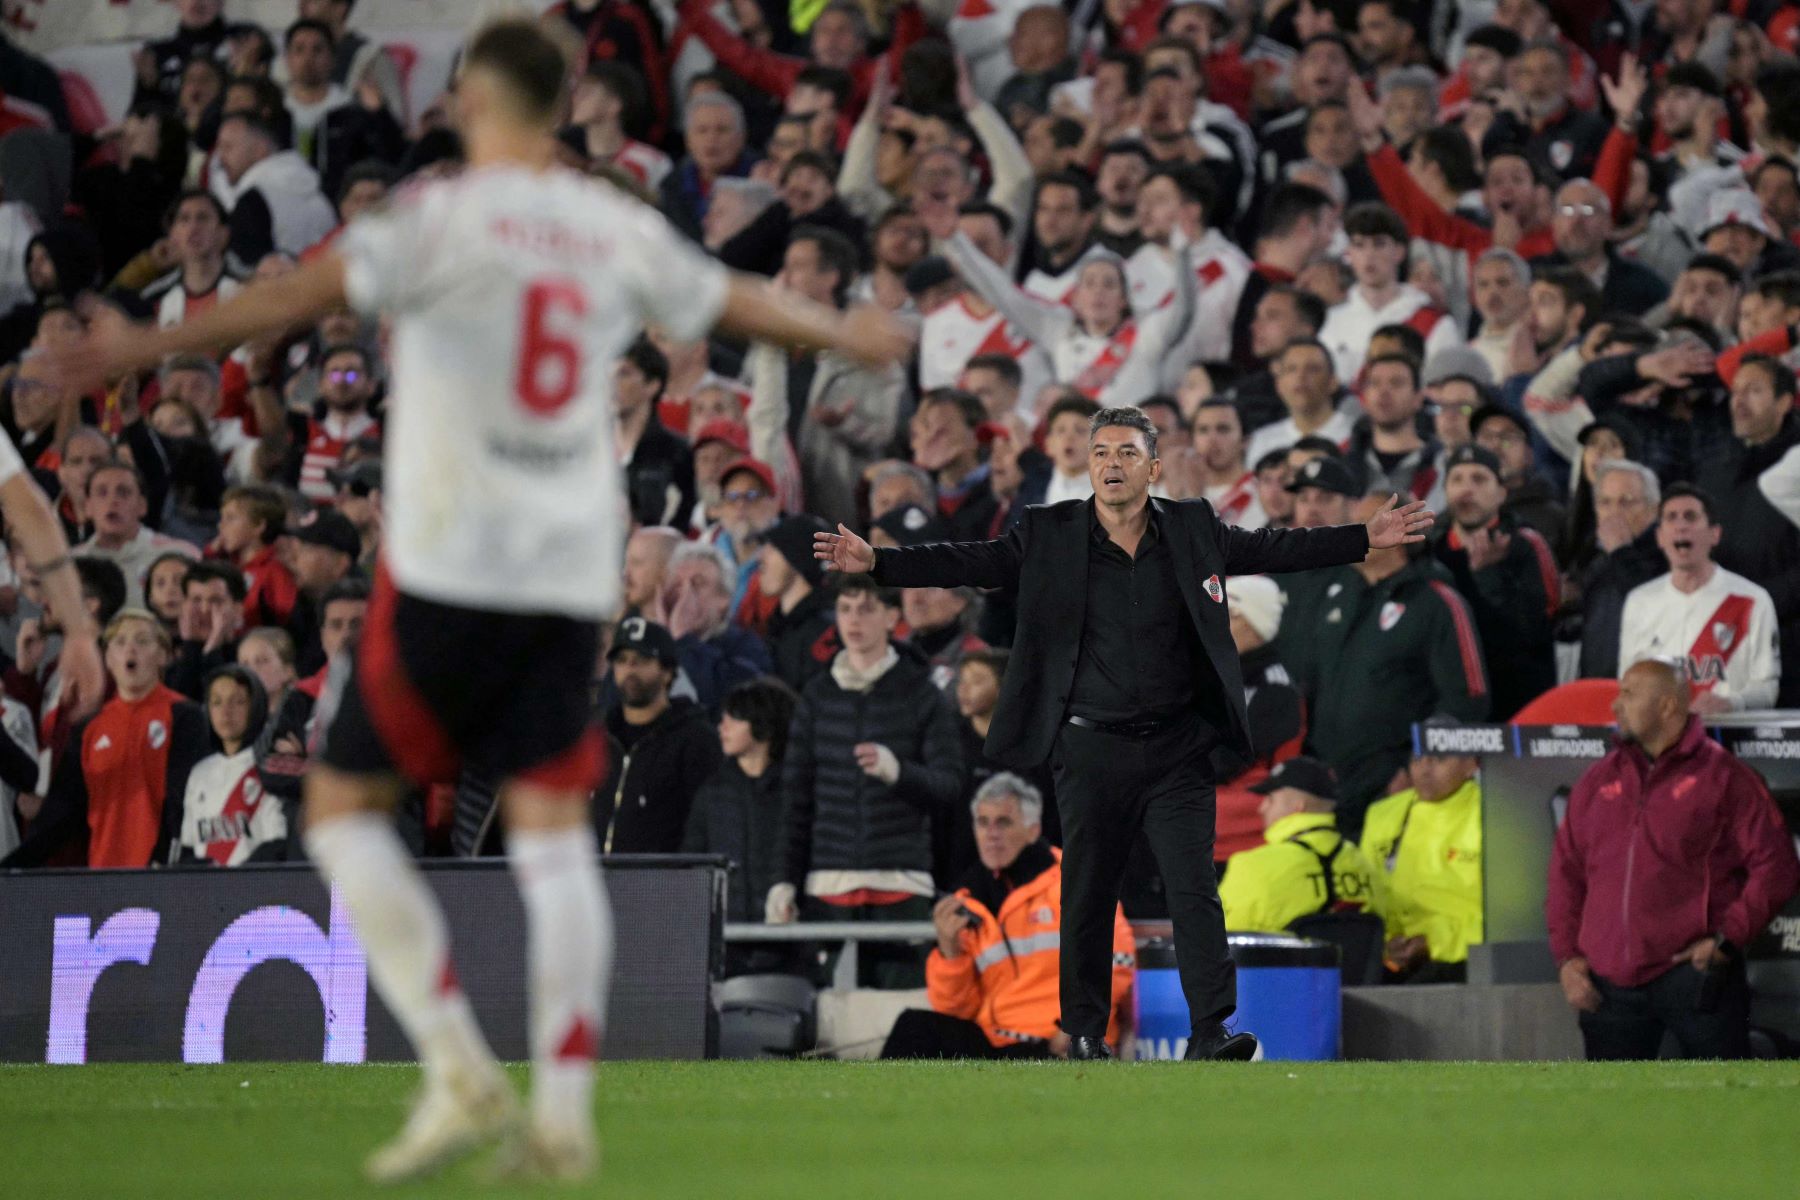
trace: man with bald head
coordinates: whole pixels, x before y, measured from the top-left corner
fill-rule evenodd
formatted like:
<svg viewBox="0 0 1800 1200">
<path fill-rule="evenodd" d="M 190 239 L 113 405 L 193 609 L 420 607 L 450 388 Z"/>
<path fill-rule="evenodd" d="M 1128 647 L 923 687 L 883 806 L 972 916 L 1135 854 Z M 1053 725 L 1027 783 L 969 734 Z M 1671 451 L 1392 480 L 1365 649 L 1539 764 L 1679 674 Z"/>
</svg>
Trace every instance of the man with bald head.
<svg viewBox="0 0 1800 1200">
<path fill-rule="evenodd" d="M 1556 192 L 1552 209 L 1551 232 L 1556 252 L 1533 261 L 1535 266 L 1566 265 L 1577 267 L 1600 288 L 1603 311 L 1643 314 L 1668 298 L 1669 286 L 1651 269 L 1616 254 L 1609 239 L 1615 225 L 1610 201 L 1605 192 L 1589 180 L 1577 178 L 1563 184 Z"/>
<path fill-rule="evenodd" d="M 1550 941 L 1567 1001 L 1577 1010 L 1588 1059 L 1656 1059 L 1665 1033 L 1673 1034 L 1683 1058 L 1742 1058 L 1748 1053 L 1748 991 L 1742 951 L 1800 886 L 1800 865 L 1780 814 L 1761 778 L 1708 735 L 1690 706 L 1688 680 L 1672 660 L 1643 659 L 1626 670 L 1614 708 L 1620 731 L 1618 745 L 1578 781 L 1554 844 L 1545 906 Z"/>
</svg>

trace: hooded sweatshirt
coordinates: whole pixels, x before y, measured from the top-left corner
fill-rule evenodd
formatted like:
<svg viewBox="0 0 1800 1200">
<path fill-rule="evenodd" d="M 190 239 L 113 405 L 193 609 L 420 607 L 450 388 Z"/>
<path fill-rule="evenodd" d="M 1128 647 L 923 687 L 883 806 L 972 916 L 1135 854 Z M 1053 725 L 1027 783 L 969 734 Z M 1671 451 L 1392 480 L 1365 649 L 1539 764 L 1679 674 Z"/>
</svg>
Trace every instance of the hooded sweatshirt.
<svg viewBox="0 0 1800 1200">
<path fill-rule="evenodd" d="M 296 256 L 331 232 L 338 224 L 336 212 L 321 191 L 318 173 L 295 151 L 280 151 L 251 166 L 235 184 L 215 180 L 215 193 L 231 214 L 231 250 L 241 263 L 254 264 L 272 250 Z"/>
<path fill-rule="evenodd" d="M 279 797 L 264 790 L 256 764 L 256 742 L 268 715 L 267 696 L 253 672 L 233 664 L 209 673 L 201 695 L 208 699 L 214 682 L 222 678 L 234 679 L 250 692 L 250 714 L 239 750 L 229 754 L 208 724 L 213 753 L 196 764 L 189 776 L 185 793 L 180 840 L 182 861 L 234 867 L 248 861 L 279 861 L 285 857 L 289 828 Z"/>
</svg>

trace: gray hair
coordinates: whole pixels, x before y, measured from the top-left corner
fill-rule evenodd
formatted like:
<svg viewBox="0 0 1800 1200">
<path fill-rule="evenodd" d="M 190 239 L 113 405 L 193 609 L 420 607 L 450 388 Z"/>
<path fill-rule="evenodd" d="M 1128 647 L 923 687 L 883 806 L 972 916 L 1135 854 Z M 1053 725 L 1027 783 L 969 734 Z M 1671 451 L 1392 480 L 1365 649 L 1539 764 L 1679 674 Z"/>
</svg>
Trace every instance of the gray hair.
<svg viewBox="0 0 1800 1200">
<path fill-rule="evenodd" d="M 1660 506 L 1661 496 L 1659 480 L 1654 472 L 1643 464 L 1623 459 L 1606 459 L 1597 464 L 1595 470 L 1595 490 L 1608 474 L 1617 473 L 1634 475 L 1640 480 L 1648 504 L 1653 508 Z"/>
<path fill-rule="evenodd" d="M 1039 790 L 1018 775 L 1010 772 L 1001 772 L 992 776 L 977 790 L 970 804 L 971 816 L 975 815 L 982 803 L 997 803 L 1009 797 L 1016 799 L 1025 825 L 1041 824 L 1043 809 L 1043 798 Z"/>
<path fill-rule="evenodd" d="M 1427 91 L 1435 99 L 1439 84 L 1435 73 L 1423 66 L 1410 66 L 1391 70 L 1381 77 L 1378 84 L 1379 95 L 1383 100 L 1395 92 L 1408 89 Z"/>
<path fill-rule="evenodd" d="M 1478 256 L 1475 263 L 1476 268 L 1489 261 L 1504 261 L 1512 270 L 1516 278 L 1527 284 L 1531 283 L 1532 273 L 1529 264 L 1515 251 L 1506 247 L 1492 246 Z"/>
<path fill-rule="evenodd" d="M 927 472 L 911 463 L 895 461 L 872 471 L 870 478 L 870 491 L 892 478 L 903 475 L 915 483 L 923 500 L 923 507 L 934 508 L 937 502 L 937 494 L 935 482 Z"/>
<path fill-rule="evenodd" d="M 732 590 L 736 580 L 736 569 L 724 552 L 716 544 L 696 541 L 684 541 L 673 550 L 668 566 L 671 572 L 683 564 L 694 561 L 703 561 L 709 563 L 717 570 L 721 588 L 729 594 Z"/>
<path fill-rule="evenodd" d="M 1090 446 L 1094 437 L 1104 427 L 1127 427 L 1138 431 L 1144 435 L 1150 460 L 1157 459 L 1158 432 L 1155 425 L 1143 411 L 1136 407 L 1107 407 L 1094 412 L 1090 422 Z"/>
<path fill-rule="evenodd" d="M 718 91 L 709 90 L 699 92 L 688 98 L 683 118 L 685 127 L 697 110 L 708 107 L 723 108 L 732 115 L 738 133 L 745 134 L 747 127 L 743 107 L 736 99 L 725 93 Z"/>
<path fill-rule="evenodd" d="M 771 206 L 780 197 L 777 188 L 766 180 L 734 177 L 724 177 L 715 181 L 713 188 L 715 194 L 734 194 L 740 196 L 747 208 L 747 216 L 753 219 Z"/>
</svg>

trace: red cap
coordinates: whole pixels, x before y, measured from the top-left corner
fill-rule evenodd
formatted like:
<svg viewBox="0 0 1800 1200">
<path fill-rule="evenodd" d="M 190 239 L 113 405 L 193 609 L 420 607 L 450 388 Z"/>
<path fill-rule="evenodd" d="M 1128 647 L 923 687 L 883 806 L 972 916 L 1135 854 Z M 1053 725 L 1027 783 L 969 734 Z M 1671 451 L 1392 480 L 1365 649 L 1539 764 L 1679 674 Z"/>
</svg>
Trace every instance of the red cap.
<svg viewBox="0 0 1800 1200">
<path fill-rule="evenodd" d="M 768 464 L 751 457 L 743 457 L 735 460 L 723 469 L 719 478 L 722 488 L 734 473 L 749 472 L 756 476 L 771 497 L 779 495 L 774 471 Z"/>
<path fill-rule="evenodd" d="M 701 426 L 692 438 L 691 447 L 696 450 L 702 445 L 711 441 L 721 441 L 731 446 L 741 455 L 749 455 L 750 448 L 748 432 L 743 425 L 723 418 L 714 418 Z"/>
</svg>

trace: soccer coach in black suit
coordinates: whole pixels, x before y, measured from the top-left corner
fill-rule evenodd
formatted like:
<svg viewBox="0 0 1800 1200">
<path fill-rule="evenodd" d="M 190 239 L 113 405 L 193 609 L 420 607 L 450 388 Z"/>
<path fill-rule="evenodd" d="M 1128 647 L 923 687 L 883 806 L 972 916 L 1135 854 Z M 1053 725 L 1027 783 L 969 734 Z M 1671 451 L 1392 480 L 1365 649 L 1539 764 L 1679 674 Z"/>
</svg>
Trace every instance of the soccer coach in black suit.
<svg viewBox="0 0 1800 1200">
<path fill-rule="evenodd" d="M 1061 1022 L 1074 1058 L 1103 1058 L 1110 994 L 1111 922 L 1127 857 L 1140 827 L 1148 836 L 1167 888 L 1182 984 L 1193 1024 L 1187 1058 L 1249 1059 L 1257 1046 L 1252 1034 L 1227 1032 L 1223 1023 L 1236 1009 L 1235 968 L 1229 960 L 1213 862 L 1215 799 L 1209 751 L 1225 739 L 1249 756 L 1246 703 L 1224 595 L 1230 575 L 1294 571 L 1361 561 L 1369 550 L 1422 541 L 1433 517 L 1417 502 L 1397 509 L 1393 498 L 1365 525 L 1309 530 L 1242 530 L 1220 523 L 1208 502 L 1152 500 L 1148 489 L 1160 476 L 1155 427 L 1137 408 L 1108 408 L 1092 418 L 1089 467 L 1094 499 L 1027 508 L 1021 523 L 998 540 L 877 550 L 847 529 L 816 535 L 815 555 L 842 573 L 869 572 L 884 586 L 1014 588 L 1018 597 L 1018 634 L 986 744 L 987 754 L 1015 770 L 1051 762 L 1064 826 Z"/>
</svg>

